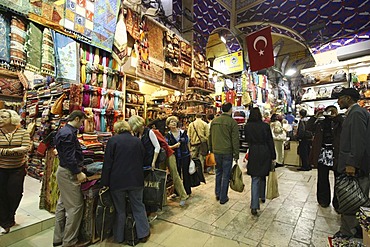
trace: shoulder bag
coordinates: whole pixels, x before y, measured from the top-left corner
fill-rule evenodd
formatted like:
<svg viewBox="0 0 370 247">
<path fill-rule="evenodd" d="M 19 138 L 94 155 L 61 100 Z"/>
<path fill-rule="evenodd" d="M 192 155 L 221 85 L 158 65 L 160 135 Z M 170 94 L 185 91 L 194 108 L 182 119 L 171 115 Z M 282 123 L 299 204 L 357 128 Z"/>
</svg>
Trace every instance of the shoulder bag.
<svg viewBox="0 0 370 247">
<path fill-rule="evenodd" d="M 245 186 L 243 180 L 242 172 L 238 164 L 236 162 L 232 168 L 230 180 L 230 188 L 235 191 L 238 192 L 243 192 Z"/>
<path fill-rule="evenodd" d="M 208 147 L 207 141 L 202 141 L 195 127 L 195 125 L 193 125 L 194 131 L 195 129 L 196 134 L 200 141 L 199 147 L 199 151 L 202 156 L 206 156 L 207 155 L 209 150 Z"/>
</svg>

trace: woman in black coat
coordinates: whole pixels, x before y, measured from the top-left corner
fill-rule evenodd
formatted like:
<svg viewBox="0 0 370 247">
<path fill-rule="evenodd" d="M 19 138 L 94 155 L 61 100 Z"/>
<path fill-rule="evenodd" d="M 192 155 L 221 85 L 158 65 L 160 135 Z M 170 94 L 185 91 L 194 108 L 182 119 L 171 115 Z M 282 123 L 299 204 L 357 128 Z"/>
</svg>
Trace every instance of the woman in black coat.
<svg viewBox="0 0 370 247">
<path fill-rule="evenodd" d="M 247 167 L 247 174 L 252 177 L 251 190 L 251 212 L 253 215 L 257 215 L 257 209 L 259 209 L 259 199 L 260 197 L 263 204 L 265 201 L 266 179 L 272 166 L 272 162 L 276 159 L 275 149 L 270 126 L 262 121 L 262 116 L 259 108 L 255 107 L 250 110 L 250 115 L 247 123 L 244 128 L 246 141 L 249 145 L 249 155 Z"/>
<path fill-rule="evenodd" d="M 328 207 L 332 201 L 333 207 L 337 210 L 339 206 L 337 199 L 334 195 L 332 200 L 331 198 L 331 192 L 329 178 L 330 169 L 334 171 L 335 179 L 338 175 L 337 170 L 338 158 L 339 154 L 340 136 L 344 119 L 342 115 L 338 115 L 338 111 L 335 105 L 327 106 L 324 111 L 319 111 L 312 117 L 308 121 L 306 125 L 306 130 L 315 132 L 311 150 L 312 161 L 313 165 L 317 167 L 318 172 L 317 185 L 317 200 L 321 207 Z"/>
<path fill-rule="evenodd" d="M 137 235 L 140 243 L 148 240 L 150 233 L 149 225 L 143 201 L 144 177 L 143 172 L 145 149 L 140 139 L 132 135 L 129 124 L 125 121 L 119 121 L 114 124 L 114 130 L 116 135 L 109 139 L 105 150 L 101 181 L 101 186 L 109 186 L 111 194 L 116 211 L 116 218 L 113 227 L 114 240 L 119 243 L 124 242 L 124 229 L 126 218 L 126 196 L 129 197 L 133 215 L 135 219 Z"/>
</svg>

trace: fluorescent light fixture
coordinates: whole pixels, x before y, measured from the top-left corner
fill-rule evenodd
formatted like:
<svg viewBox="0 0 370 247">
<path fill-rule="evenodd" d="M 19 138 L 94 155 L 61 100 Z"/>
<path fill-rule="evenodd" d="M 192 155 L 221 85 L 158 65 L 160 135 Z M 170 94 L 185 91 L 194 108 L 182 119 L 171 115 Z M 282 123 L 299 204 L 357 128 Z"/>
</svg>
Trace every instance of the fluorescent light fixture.
<svg viewBox="0 0 370 247">
<path fill-rule="evenodd" d="M 297 72 L 296 69 L 290 69 L 284 74 L 287 76 L 291 76 L 295 74 Z"/>
<path fill-rule="evenodd" d="M 361 35 L 357 37 L 363 39 L 368 39 L 370 36 L 368 35 Z"/>
<path fill-rule="evenodd" d="M 220 38 L 222 42 L 226 44 L 226 40 L 224 36 L 221 36 Z"/>
</svg>

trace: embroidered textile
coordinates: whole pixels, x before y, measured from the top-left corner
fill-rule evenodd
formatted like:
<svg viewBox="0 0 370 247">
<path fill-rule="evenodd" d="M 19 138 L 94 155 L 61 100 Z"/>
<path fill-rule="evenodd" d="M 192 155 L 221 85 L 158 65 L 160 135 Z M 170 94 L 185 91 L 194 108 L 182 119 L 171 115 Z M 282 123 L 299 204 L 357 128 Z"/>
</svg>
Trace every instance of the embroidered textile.
<svg viewBox="0 0 370 247">
<path fill-rule="evenodd" d="M 91 38 L 94 27 L 95 4 L 94 1 L 88 0 L 66 0 L 65 10 L 65 14 L 64 27 L 69 30 L 73 31 L 82 35 L 88 38 Z M 95 2 L 100 2 L 100 0 Z"/>
<path fill-rule="evenodd" d="M 4 64 L 2 63 L 8 64 L 10 61 L 10 40 L 9 36 L 10 32 L 10 26 L 9 21 L 1 12 L 0 14 L 0 64 Z"/>
<path fill-rule="evenodd" d="M 54 26 L 58 24 L 61 26 L 64 26 L 65 1 L 45 0 L 30 0 L 30 13 L 32 13 L 42 18 L 43 19 L 41 19 L 43 23 L 52 22 L 53 27 Z"/>
<path fill-rule="evenodd" d="M 149 53 L 151 58 L 149 58 L 152 62 L 151 57 L 163 63 L 164 61 L 164 57 L 163 48 L 164 50 L 163 41 L 163 29 L 153 21 L 148 19 L 147 20 L 148 31 L 149 49 Z"/>
<path fill-rule="evenodd" d="M 54 76 L 54 68 L 55 64 L 54 57 L 54 46 L 50 30 L 46 27 L 43 32 L 42 52 L 42 56 L 41 65 L 42 66 L 41 71 L 42 74 Z"/>
<path fill-rule="evenodd" d="M 26 22 L 21 18 L 16 16 L 12 16 L 10 30 L 11 34 L 10 39 L 10 62 L 12 65 L 24 67 L 26 63 L 26 59 L 25 44 L 27 36 L 26 34 L 27 26 Z"/>
<path fill-rule="evenodd" d="M 78 44 L 72 39 L 56 32 L 52 31 L 52 35 L 54 40 L 54 51 L 56 55 L 57 79 L 60 80 L 72 82 L 77 83 L 79 82 L 79 73 L 78 50 Z"/>
<path fill-rule="evenodd" d="M 127 13 L 126 20 L 125 18 L 127 32 L 136 40 L 138 40 L 140 32 L 139 25 L 140 20 L 139 15 L 140 14 L 136 13 L 130 9 L 127 9 Z"/>
<path fill-rule="evenodd" d="M 26 69 L 37 73 L 40 73 L 41 65 L 41 58 L 42 36 L 42 32 L 34 23 L 30 22 L 29 25 L 27 32 L 28 37 L 27 40 L 26 46 L 27 56 L 27 60 Z"/>
<path fill-rule="evenodd" d="M 29 11 L 29 0 L 0 0 L 0 5 L 4 7 L 12 10 L 26 15 Z"/>
<path fill-rule="evenodd" d="M 98 0 L 100 1 L 95 1 L 95 5 L 94 24 L 91 43 L 95 46 L 107 51 L 111 53 L 113 45 L 115 30 L 116 32 L 117 18 L 120 4 L 120 0 Z"/>
<path fill-rule="evenodd" d="M 117 64 L 123 65 L 127 60 L 127 32 L 123 12 L 122 14 L 122 10 L 119 15 L 116 29 L 114 39 L 113 50 L 112 57 L 119 63 Z"/>
</svg>

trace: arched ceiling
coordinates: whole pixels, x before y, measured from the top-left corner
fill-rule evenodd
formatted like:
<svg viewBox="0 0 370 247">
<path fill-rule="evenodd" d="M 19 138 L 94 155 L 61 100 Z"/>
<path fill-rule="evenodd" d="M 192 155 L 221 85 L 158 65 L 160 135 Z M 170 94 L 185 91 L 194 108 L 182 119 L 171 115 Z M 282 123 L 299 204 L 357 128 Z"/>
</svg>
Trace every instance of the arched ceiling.
<svg viewBox="0 0 370 247">
<path fill-rule="evenodd" d="M 269 24 L 273 26 L 273 33 L 280 34 L 291 38 L 306 45 L 314 51 L 318 51 L 321 46 L 333 42 L 340 46 L 363 41 L 359 36 L 364 36 L 370 34 L 370 0 L 302 0 L 298 1 L 294 0 L 211 0 L 194 0 L 194 14 L 196 22 L 194 26 L 195 32 L 195 44 L 199 45 L 199 49 L 204 49 L 207 39 L 214 29 L 222 27 L 229 28 L 238 34 L 239 38 L 244 39 L 248 33 L 258 30 L 264 25 Z M 326 45 L 327 49 L 335 48 L 335 45 Z"/>
</svg>

